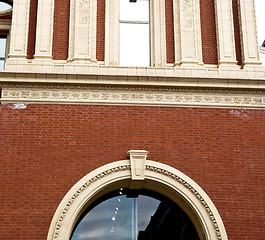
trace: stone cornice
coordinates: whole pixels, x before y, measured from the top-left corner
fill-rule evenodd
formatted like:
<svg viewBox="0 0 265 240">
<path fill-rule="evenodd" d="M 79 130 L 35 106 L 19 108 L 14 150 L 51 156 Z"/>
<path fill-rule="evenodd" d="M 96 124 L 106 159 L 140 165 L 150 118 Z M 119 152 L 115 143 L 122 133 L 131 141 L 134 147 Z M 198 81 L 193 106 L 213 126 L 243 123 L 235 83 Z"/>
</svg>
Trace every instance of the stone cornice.
<svg viewBox="0 0 265 240">
<path fill-rule="evenodd" d="M 169 106 L 206 107 L 263 109 L 265 106 L 265 77 L 260 77 L 247 75 L 242 78 L 235 77 L 231 74 L 227 76 L 222 72 L 211 77 L 205 73 L 203 76 L 194 76 L 188 74 L 182 75 L 177 70 L 175 75 L 165 74 L 166 69 L 156 75 L 151 72 L 146 74 L 123 74 L 120 72 L 105 74 L 76 74 L 42 73 L 20 73 L 4 72 L 0 73 L 0 86 L 2 90 L 1 99 L 1 103 L 47 103 L 70 104 L 97 104 L 128 105 L 155 106 Z M 261 70 L 258 74 L 263 75 Z"/>
</svg>

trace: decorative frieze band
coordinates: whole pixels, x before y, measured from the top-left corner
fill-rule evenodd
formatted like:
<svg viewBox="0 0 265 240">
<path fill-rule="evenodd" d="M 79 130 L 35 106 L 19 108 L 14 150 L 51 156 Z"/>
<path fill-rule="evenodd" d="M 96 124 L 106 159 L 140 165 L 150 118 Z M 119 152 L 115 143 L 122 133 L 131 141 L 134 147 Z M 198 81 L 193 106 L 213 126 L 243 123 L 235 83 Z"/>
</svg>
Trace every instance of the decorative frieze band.
<svg viewBox="0 0 265 240">
<path fill-rule="evenodd" d="M 97 86 L 72 86 L 71 88 L 67 88 L 67 86 L 61 86 L 21 85 L 11 85 L 7 84 L 2 86 L 2 94 L 1 103 L 15 103 L 19 102 L 28 103 L 54 103 L 77 104 L 100 104 L 123 105 L 161 106 L 211 107 L 240 108 L 258 108 L 263 109 L 265 106 L 265 91 L 238 90 L 228 89 L 230 90 L 214 89 L 162 88 L 134 87 L 119 87 Z"/>
</svg>

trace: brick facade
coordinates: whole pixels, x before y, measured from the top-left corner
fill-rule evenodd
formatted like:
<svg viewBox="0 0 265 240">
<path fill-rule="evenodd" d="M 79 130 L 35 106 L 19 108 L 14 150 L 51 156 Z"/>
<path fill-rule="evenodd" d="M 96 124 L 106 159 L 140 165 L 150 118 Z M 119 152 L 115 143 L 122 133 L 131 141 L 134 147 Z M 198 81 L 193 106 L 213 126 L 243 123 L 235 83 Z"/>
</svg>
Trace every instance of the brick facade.
<svg viewBox="0 0 265 240">
<path fill-rule="evenodd" d="M 11 28 L 10 16 L 2 17 L 2 32 L 11 35 L 9 57 L 6 61 L 5 71 L 0 72 L 0 157 L 1 169 L 0 176 L 1 186 L 0 197 L 1 201 L 0 216 L 1 239 L 7 240 L 20 239 L 46 239 L 55 211 L 69 189 L 84 176 L 94 170 L 108 163 L 129 158 L 126 153 L 130 150 L 149 150 L 148 159 L 168 165 L 186 174 L 206 192 L 221 216 L 217 223 L 210 219 L 213 228 L 216 234 L 215 226 L 223 222 L 229 240 L 249 239 L 254 240 L 264 240 L 265 159 L 265 86 L 265 71 L 259 65 L 259 57 L 255 51 L 256 43 L 251 41 L 255 35 L 253 22 L 247 22 L 252 37 L 243 41 L 241 26 L 245 26 L 238 13 L 240 9 L 237 0 L 232 0 L 233 23 L 228 26 L 228 31 L 223 30 L 224 38 L 217 42 L 217 28 L 227 28 L 226 22 L 221 20 L 224 15 L 220 14 L 220 6 L 231 10 L 228 0 L 224 5 L 217 6 L 217 0 L 200 0 L 193 5 L 193 13 L 185 4 L 189 1 L 183 1 L 183 17 L 196 12 L 196 19 L 191 16 L 183 21 L 187 25 L 181 29 L 182 39 L 188 40 L 201 35 L 202 45 L 199 43 L 193 48 L 186 44 L 180 53 L 175 54 L 174 14 L 180 14 L 180 9 L 174 13 L 173 0 L 165 0 L 165 29 L 163 21 L 158 21 L 165 31 L 156 30 L 156 45 L 152 51 L 153 55 L 157 54 L 156 63 L 150 67 L 119 67 L 116 48 L 118 32 L 115 17 L 111 18 L 110 28 L 115 34 L 107 34 L 105 29 L 106 11 L 114 16 L 117 5 L 101 0 L 96 2 L 82 1 L 83 6 L 98 12 L 89 21 L 79 5 L 76 11 L 86 17 L 73 19 L 78 26 L 86 25 L 77 40 L 69 30 L 71 0 L 54 0 L 54 15 L 46 16 L 42 13 L 42 21 L 49 20 L 49 24 L 40 26 L 40 34 L 50 27 L 53 19 L 53 39 L 42 39 L 44 48 L 47 53 L 52 49 L 52 57 L 44 55 L 32 61 L 35 53 L 38 0 L 27 1 L 18 0 L 13 2 L 29 15 L 20 15 L 19 11 L 13 13 L 14 17 L 22 16 L 21 21 Z M 245 67 L 241 52 L 248 49 L 252 60 Z M 81 45 L 88 39 L 81 36 L 85 32 L 90 32 L 97 41 L 87 41 L 88 46 Z M 230 44 L 233 48 L 233 37 L 235 37 L 236 60 L 232 57 L 233 49 L 224 48 Z M 81 53 L 76 58 L 70 54 L 76 46 Z M 195 29 L 192 21 L 201 18 L 201 26 Z M 214 218 L 199 198 L 209 218 Z M 155 11 L 154 16 L 158 20 L 162 11 Z M 175 60 L 175 55 L 183 54 L 183 59 Z M 256 13 L 248 11 L 250 18 L 254 19 Z M 225 230 L 219 239 L 227 240 Z M 223 59 L 219 57 L 221 50 L 225 53 Z M 218 22 L 215 12 L 219 6 Z M 198 213 L 196 220 L 202 221 Z M 69 55 L 69 37 L 71 42 Z M 105 48 L 108 55 L 105 60 Z M 163 6 L 155 7 L 164 10 Z M 48 240 L 54 239 L 48 235 Z M 52 48 L 45 48 L 46 44 Z M 79 44 L 80 39 L 85 41 Z"/>
<path fill-rule="evenodd" d="M 2 218 L 0 225 L 2 239 L 46 239 L 48 230 L 53 214 L 64 195 L 78 180 L 91 171 L 107 163 L 128 158 L 126 154 L 129 149 L 145 149 L 150 152 L 149 159 L 165 163 L 185 173 L 195 181 L 206 191 L 217 207 L 224 222 L 230 240 L 247 239 L 263 239 L 264 208 L 264 168 L 265 146 L 264 142 L 265 122 L 265 115 L 263 111 L 255 110 L 180 108 L 154 107 L 98 106 L 70 105 L 38 105 L 30 104 L 24 109 L 13 109 L 13 104 L 3 104 L 1 108 L 1 148 L 0 155 L 2 170 L 0 176 L 2 185 L 1 204 L 0 214 Z"/>
<path fill-rule="evenodd" d="M 209 0 L 200 0 L 201 18 L 202 40 L 203 62 L 206 64 L 217 64 L 217 43 L 216 36 L 215 17 L 214 2 Z M 69 24 L 70 0 L 64 0 L 63 2 L 56 0 L 55 3 L 54 22 L 53 49 L 53 58 L 56 60 L 66 60 L 68 55 Z M 97 0 L 97 61 L 104 61 L 105 41 L 105 0 Z M 166 15 L 167 61 L 169 63 L 174 63 L 175 59 L 174 52 L 173 9 L 173 1 L 171 0 L 165 2 Z M 35 47 L 36 21 L 37 7 L 37 0 L 31 0 L 30 21 L 29 30 L 28 53 L 28 58 L 33 58 Z M 233 0 L 233 8 L 235 31 L 235 41 L 237 53 L 237 60 L 240 66 L 242 64 L 241 49 L 238 14 L 238 9 L 236 0 Z"/>
</svg>

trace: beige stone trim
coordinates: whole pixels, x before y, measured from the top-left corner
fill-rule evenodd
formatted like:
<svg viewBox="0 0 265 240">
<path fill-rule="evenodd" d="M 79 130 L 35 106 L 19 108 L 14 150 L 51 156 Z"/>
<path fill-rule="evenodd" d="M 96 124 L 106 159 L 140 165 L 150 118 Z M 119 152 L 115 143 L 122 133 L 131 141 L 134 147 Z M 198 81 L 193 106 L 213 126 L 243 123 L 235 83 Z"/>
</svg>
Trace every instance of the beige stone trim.
<svg viewBox="0 0 265 240">
<path fill-rule="evenodd" d="M 11 38 L 10 49 L 9 58 L 15 58 L 26 59 L 27 53 L 28 32 L 29 18 L 29 14 L 30 0 L 16 0 L 13 4 L 13 14 L 12 21 L 11 34 Z"/>
<path fill-rule="evenodd" d="M 253 0 L 238 0 L 239 10 L 239 14 L 241 21 L 240 27 L 241 33 L 241 42 L 242 50 L 243 64 L 244 68 L 259 66 L 261 65 L 261 63 L 259 55 L 259 51 L 257 33 L 256 19 L 255 10 L 255 1 Z"/>
<path fill-rule="evenodd" d="M 145 161 L 145 167 L 143 188 L 156 191 L 168 197 L 180 205 L 189 216 L 193 222 L 201 239 L 212 240 L 227 240 L 227 237 L 223 222 L 215 206 L 206 193 L 192 180 L 189 177 L 177 170 L 164 164 L 148 160 Z M 86 207 L 99 197 L 111 191 L 121 188 L 128 188 L 132 180 L 131 169 L 131 165 L 129 160 L 123 160 L 105 165 L 89 173 L 73 186 L 65 196 L 58 207 L 51 223 L 48 235 L 47 240 L 57 240 L 55 239 L 65 240 L 69 239 L 75 223 Z"/>
<path fill-rule="evenodd" d="M 119 31 L 119 0 L 106 0 L 105 7 L 106 7 L 105 12 L 105 65 L 113 66 L 117 66 L 119 61 Z"/>
<path fill-rule="evenodd" d="M 33 84 L 34 85 L 25 85 L 1 84 L 2 94 L 1 103 L 16 103 L 65 104 L 89 104 L 112 105 L 126 105 L 149 106 L 184 107 L 203 107 L 234 108 L 257 109 L 265 109 L 265 90 L 223 89 L 195 88 L 170 87 L 118 86 L 74 86 L 69 87 L 62 85 L 53 85 L 45 86 Z"/>
<path fill-rule="evenodd" d="M 185 66 L 186 65 L 195 66 L 202 63 L 202 46 L 201 39 L 200 16 L 200 5 L 199 0 L 174 0 L 173 4 L 174 8 L 174 12 L 175 46 L 175 65 L 177 66 L 181 65 Z"/>
<path fill-rule="evenodd" d="M 142 150 L 130 150 L 128 153 L 130 159 L 131 171 L 131 183 L 129 187 L 131 189 L 141 189 L 143 185 L 145 177 L 145 165 L 148 153 L 148 151 Z"/>
<path fill-rule="evenodd" d="M 36 41 L 36 47 L 35 52 L 34 59 L 39 60 L 51 60 L 52 58 L 52 52 L 53 30 L 53 26 L 54 4 L 54 0 L 38 0 L 38 9 L 37 20 Z"/>
<path fill-rule="evenodd" d="M 217 29 L 218 52 L 218 59 L 219 67 L 230 67 L 237 64 L 236 57 L 235 45 L 234 34 L 233 16 L 232 11 L 232 0 L 215 0 L 215 4 Z"/>
<path fill-rule="evenodd" d="M 150 0 L 150 7 L 151 31 L 150 35 L 151 41 L 151 66 L 160 67 L 166 66 L 166 43 L 165 20 L 165 0 Z M 106 21 L 105 30 L 106 34 L 105 41 L 105 65 L 117 66 L 119 62 L 119 0 L 106 0 Z"/>
<path fill-rule="evenodd" d="M 9 9 L 4 11 L 2 11 L 0 12 L 0 16 L 6 16 L 12 13 L 12 8 Z"/>
<path fill-rule="evenodd" d="M 11 28 L 12 20 L 8 20 L 2 19 L 0 21 L 0 30 L 10 30 Z"/>
<path fill-rule="evenodd" d="M 69 56 L 68 61 L 80 61 L 87 64 L 96 62 L 96 31 L 97 9 L 97 0 L 71 0 L 70 15 L 70 26 L 69 49 Z"/>
<path fill-rule="evenodd" d="M 151 27 L 150 33 L 151 45 L 151 66 L 156 67 L 165 67 L 166 65 L 166 33 L 165 28 L 166 30 L 165 23 L 165 0 L 150 0 L 150 15 L 151 23 L 150 21 Z"/>
</svg>

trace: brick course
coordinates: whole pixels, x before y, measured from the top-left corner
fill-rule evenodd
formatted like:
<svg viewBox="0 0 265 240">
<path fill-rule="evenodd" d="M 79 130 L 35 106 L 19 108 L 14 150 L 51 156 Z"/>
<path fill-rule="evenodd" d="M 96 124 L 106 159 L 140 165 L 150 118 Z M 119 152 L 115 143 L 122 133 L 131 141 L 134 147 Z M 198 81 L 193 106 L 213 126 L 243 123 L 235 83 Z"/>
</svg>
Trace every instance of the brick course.
<svg viewBox="0 0 265 240">
<path fill-rule="evenodd" d="M 218 64 L 217 47 L 216 27 L 215 14 L 214 1 L 210 0 L 200 0 L 200 4 L 201 24 L 202 48 L 203 56 L 203 62 L 206 64 Z"/>
<path fill-rule="evenodd" d="M 169 0 L 165 1 L 165 12 L 166 30 L 166 45 L 167 52 L 166 50 L 167 58 L 167 63 L 174 63 L 175 61 L 175 57 L 174 38 L 174 26 L 173 7 L 173 0 Z"/>
<path fill-rule="evenodd" d="M 36 34 L 37 14 L 38 0 L 31 0 L 30 3 L 29 21 L 28 38 L 27 54 L 27 58 L 32 60 L 35 53 Z"/>
<path fill-rule="evenodd" d="M 69 33 L 69 29 L 70 7 L 70 0 L 55 0 L 54 11 L 54 22 L 53 43 L 53 47 L 52 51 L 53 59 L 56 60 L 66 60 L 68 57 L 68 53 Z"/>
<path fill-rule="evenodd" d="M 126 154 L 129 149 L 144 149 L 149 151 L 149 159 L 165 163 L 185 173 L 200 185 L 214 202 L 224 222 L 230 240 L 244 239 L 259 240 L 264 239 L 265 161 L 265 112 L 258 110 L 216 109 L 114 106 L 62 105 L 28 104 L 26 109 L 12 109 L 12 104 L 3 104 L 1 108 L 0 123 L 1 195 L 0 221 L 1 239 L 9 240 L 18 239 L 46 239 L 51 220 L 58 205 L 68 190 L 82 177 L 93 170 L 107 163 L 128 158 Z"/>
</svg>

